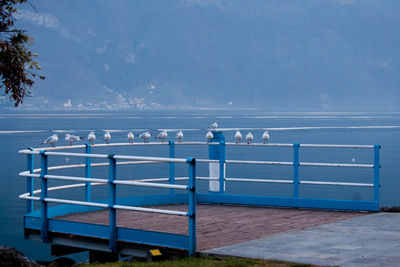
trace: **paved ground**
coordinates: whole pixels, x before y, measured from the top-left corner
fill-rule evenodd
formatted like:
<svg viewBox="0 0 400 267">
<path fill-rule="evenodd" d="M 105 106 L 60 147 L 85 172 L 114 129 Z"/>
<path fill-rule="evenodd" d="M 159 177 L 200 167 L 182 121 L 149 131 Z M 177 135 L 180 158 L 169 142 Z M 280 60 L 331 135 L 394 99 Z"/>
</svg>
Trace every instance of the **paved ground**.
<svg viewBox="0 0 400 267">
<path fill-rule="evenodd" d="M 400 266 L 400 213 L 375 213 L 338 222 L 331 223 L 285 233 L 272 235 L 267 237 L 230 246 L 222 247 L 206 251 L 208 253 L 265 259 L 271 259 L 328 266 Z"/>
</svg>

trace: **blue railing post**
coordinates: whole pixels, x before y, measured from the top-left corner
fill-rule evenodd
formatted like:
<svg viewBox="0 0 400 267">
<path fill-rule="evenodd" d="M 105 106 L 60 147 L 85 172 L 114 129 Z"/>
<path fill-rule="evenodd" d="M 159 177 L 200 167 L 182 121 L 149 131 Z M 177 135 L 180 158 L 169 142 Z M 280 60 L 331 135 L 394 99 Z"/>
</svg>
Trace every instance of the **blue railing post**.
<svg viewBox="0 0 400 267">
<path fill-rule="evenodd" d="M 87 178 L 91 178 L 91 159 L 90 157 L 86 157 L 85 160 L 85 177 Z M 86 182 L 85 185 L 85 201 L 90 202 L 91 198 L 91 184 L 90 182 Z M 85 151 L 86 154 L 91 154 L 91 146 L 90 144 L 86 144 Z"/>
<path fill-rule="evenodd" d="M 293 197 L 297 199 L 299 198 L 299 150 L 300 144 L 296 142 L 296 143 L 293 144 Z"/>
<path fill-rule="evenodd" d="M 220 141 L 219 148 L 221 152 L 220 154 L 219 163 L 219 192 L 223 194 L 225 190 L 225 141 Z"/>
<path fill-rule="evenodd" d="M 379 200 L 380 182 L 380 150 L 381 146 L 379 144 L 375 144 L 374 147 L 374 201 L 378 202 L 379 205 Z"/>
<path fill-rule="evenodd" d="M 196 163 L 195 158 L 187 158 L 187 162 L 189 163 L 189 214 L 189 255 L 194 255 L 196 251 Z"/>
<path fill-rule="evenodd" d="M 27 169 L 29 170 L 30 174 L 33 174 L 34 172 L 34 162 L 33 155 L 31 154 L 27 154 Z M 27 177 L 27 191 L 31 197 L 32 195 L 33 197 L 33 185 L 34 185 L 33 181 L 33 177 Z M 33 200 L 28 199 L 27 202 L 27 213 L 31 213 L 33 211 L 34 207 L 34 205 Z M 29 150 L 31 151 L 35 150 L 34 149 L 30 147 Z"/>
<path fill-rule="evenodd" d="M 47 152 L 42 150 L 41 152 L 40 150 L 41 160 L 41 172 L 40 176 L 41 180 L 41 194 L 40 198 L 41 204 L 41 238 L 44 242 L 48 242 L 48 214 L 47 203 L 44 198 L 47 198 L 47 191 L 48 187 L 47 178 L 45 178 L 45 174 L 46 176 L 48 172 L 48 159 L 46 154 L 44 153 Z"/>
<path fill-rule="evenodd" d="M 169 165 L 169 180 L 170 184 L 175 184 L 175 164 L 174 162 L 170 162 Z M 169 141 L 169 157 L 171 158 L 175 158 L 175 145 L 174 141 Z M 174 194 L 174 189 L 170 189 L 170 193 L 173 194 Z"/>
<path fill-rule="evenodd" d="M 218 145 L 214 144 L 209 144 L 209 159 L 214 160 L 218 160 L 218 163 L 209 163 L 209 175 L 214 178 L 218 177 L 218 181 L 214 180 L 209 180 L 209 191 L 213 192 L 224 193 L 225 189 L 225 148 L 226 150 L 225 143 L 225 138 L 222 131 L 212 131 L 213 135 L 213 139 L 209 141 L 213 143 L 218 142 Z"/>
<path fill-rule="evenodd" d="M 111 251 L 111 252 L 115 253 L 117 249 L 116 243 L 117 237 L 116 220 L 117 222 L 116 213 L 116 208 L 115 210 L 114 206 L 116 203 L 116 184 L 114 184 L 114 180 L 116 179 L 116 159 L 114 158 L 114 154 L 110 154 L 109 157 L 109 225 L 110 229 L 109 230 L 110 234 L 109 241 L 109 247 Z"/>
</svg>

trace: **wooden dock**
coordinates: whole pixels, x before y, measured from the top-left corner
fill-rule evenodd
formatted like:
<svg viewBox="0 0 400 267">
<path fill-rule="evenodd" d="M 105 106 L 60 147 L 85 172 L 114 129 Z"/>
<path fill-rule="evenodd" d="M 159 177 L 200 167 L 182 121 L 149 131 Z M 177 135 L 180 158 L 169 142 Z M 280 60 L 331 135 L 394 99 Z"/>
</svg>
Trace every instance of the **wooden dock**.
<svg viewBox="0 0 400 267">
<path fill-rule="evenodd" d="M 197 216 L 196 220 L 197 228 L 197 250 L 198 252 L 220 247 L 231 245 L 289 231 L 302 229 L 323 224 L 340 221 L 362 215 L 367 213 L 303 209 L 258 207 L 225 205 L 213 205 L 199 204 L 196 206 L 197 212 Z M 186 217 L 131 211 L 117 210 L 117 226 L 122 227 L 188 235 L 188 218 Z M 109 219 L 109 214 L 108 210 L 72 214 L 64 216 L 57 217 L 53 219 L 104 225 L 108 225 Z M 187 205 L 168 205 L 166 206 L 152 206 L 156 208 L 181 211 L 188 211 Z"/>
</svg>

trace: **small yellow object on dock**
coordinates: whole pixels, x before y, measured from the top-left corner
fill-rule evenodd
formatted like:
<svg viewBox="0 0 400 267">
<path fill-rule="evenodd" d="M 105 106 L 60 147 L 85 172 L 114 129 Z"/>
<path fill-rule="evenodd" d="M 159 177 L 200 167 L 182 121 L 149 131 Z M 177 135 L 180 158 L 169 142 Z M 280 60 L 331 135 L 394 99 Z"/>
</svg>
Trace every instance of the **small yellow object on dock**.
<svg viewBox="0 0 400 267">
<path fill-rule="evenodd" d="M 149 250 L 150 254 L 153 256 L 161 256 L 162 255 L 159 249 L 151 249 L 153 250 Z"/>
</svg>

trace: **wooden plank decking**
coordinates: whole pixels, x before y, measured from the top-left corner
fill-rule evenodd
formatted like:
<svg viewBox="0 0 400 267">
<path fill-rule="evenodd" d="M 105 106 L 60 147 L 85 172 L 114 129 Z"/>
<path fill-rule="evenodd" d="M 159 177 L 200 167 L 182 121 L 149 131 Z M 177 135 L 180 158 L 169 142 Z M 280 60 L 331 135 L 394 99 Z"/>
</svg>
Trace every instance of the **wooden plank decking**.
<svg viewBox="0 0 400 267">
<path fill-rule="evenodd" d="M 241 206 L 223 205 L 197 205 L 197 251 L 202 251 L 206 250 L 261 238 L 270 235 L 287 231 L 303 229 L 309 227 L 338 221 L 347 219 L 365 214 L 366 213 L 297 209 L 274 208 Z M 131 211 L 117 210 L 117 226 L 122 227 L 180 234 L 187 234 L 188 230 L 188 218 L 186 217 Z M 95 224 L 108 225 L 109 219 L 107 210 L 74 214 L 55 218 L 63 220 L 90 223 Z M 167 206 L 157 206 L 157 208 L 181 211 L 188 211 L 187 205 L 169 205 Z"/>
</svg>

